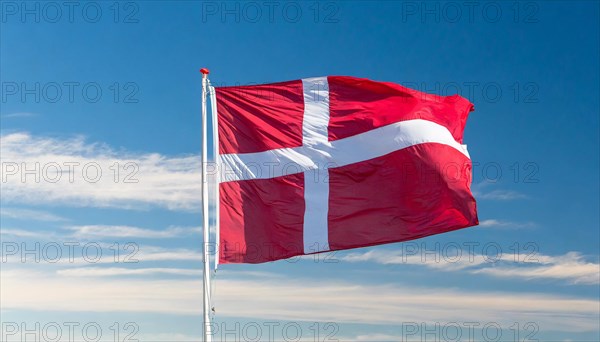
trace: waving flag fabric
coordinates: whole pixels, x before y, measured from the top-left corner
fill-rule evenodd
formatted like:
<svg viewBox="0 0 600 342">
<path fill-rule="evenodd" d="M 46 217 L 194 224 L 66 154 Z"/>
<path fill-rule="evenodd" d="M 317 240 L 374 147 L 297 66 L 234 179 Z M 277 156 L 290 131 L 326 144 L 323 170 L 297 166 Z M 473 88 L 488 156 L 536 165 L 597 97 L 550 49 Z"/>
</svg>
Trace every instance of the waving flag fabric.
<svg viewBox="0 0 600 342">
<path fill-rule="evenodd" d="M 475 201 L 470 191 L 471 163 L 463 138 L 463 132 L 472 104 L 458 95 L 445 97 L 423 93 L 395 84 L 350 77 L 329 76 L 263 85 L 216 88 L 220 162 L 220 263 L 261 263 L 299 255 L 369 246 L 409 240 L 450 231 L 478 224 Z"/>
</svg>

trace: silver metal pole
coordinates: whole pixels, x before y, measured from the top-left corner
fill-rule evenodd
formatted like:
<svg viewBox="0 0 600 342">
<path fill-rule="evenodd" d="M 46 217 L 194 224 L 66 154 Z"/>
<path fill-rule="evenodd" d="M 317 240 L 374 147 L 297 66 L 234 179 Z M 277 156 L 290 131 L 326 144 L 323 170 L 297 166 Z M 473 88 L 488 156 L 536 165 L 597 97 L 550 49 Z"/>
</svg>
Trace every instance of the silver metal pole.
<svg viewBox="0 0 600 342">
<path fill-rule="evenodd" d="M 211 322 L 210 315 L 211 311 L 210 292 L 210 274 L 209 217 L 208 183 L 207 168 L 208 157 L 207 154 L 208 150 L 207 143 L 208 124 L 207 119 L 207 103 L 206 99 L 208 86 L 208 69 L 201 69 L 202 77 L 202 205 L 203 227 L 203 309 L 204 325 L 203 329 L 205 342 L 212 342 Z"/>
<path fill-rule="evenodd" d="M 214 271 L 216 272 L 218 267 L 220 255 L 220 191 L 219 186 L 220 182 L 221 170 L 219 154 L 219 145 L 218 122 L 217 106 L 215 88 L 210 85 L 210 81 L 208 81 L 209 87 L 211 110 L 213 138 L 212 140 L 213 144 L 213 152 L 215 167 L 215 175 L 212 179 L 214 187 L 214 193 L 213 191 L 215 209 L 214 213 L 215 219 L 214 228 L 215 226 L 215 239 L 214 244 L 215 248 Z"/>
</svg>

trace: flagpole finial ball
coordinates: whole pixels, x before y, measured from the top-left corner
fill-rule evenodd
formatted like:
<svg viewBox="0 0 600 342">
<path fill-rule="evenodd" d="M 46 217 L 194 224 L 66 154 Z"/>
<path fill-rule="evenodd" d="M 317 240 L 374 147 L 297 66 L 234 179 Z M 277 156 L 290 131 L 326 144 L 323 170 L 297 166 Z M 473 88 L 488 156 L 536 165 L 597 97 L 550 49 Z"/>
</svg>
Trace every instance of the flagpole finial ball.
<svg viewBox="0 0 600 342">
<path fill-rule="evenodd" d="M 209 70 L 207 68 L 204 68 L 200 69 L 200 71 L 203 75 L 207 75 L 209 74 Z"/>
</svg>

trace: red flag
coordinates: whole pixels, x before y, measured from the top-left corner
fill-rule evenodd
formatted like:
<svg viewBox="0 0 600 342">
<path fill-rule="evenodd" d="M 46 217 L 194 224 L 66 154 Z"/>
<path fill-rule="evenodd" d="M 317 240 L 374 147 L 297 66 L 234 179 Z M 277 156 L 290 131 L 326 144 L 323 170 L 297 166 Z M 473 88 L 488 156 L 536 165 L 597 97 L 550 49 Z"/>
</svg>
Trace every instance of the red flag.
<svg viewBox="0 0 600 342">
<path fill-rule="evenodd" d="M 220 263 L 260 263 L 306 254 L 399 242 L 450 231 L 478 224 L 475 201 L 470 191 L 472 164 L 463 141 L 463 132 L 472 104 L 458 95 L 445 97 L 423 93 L 399 85 L 349 77 L 330 76 L 263 85 L 216 88 L 221 177 L 220 184 Z"/>
</svg>

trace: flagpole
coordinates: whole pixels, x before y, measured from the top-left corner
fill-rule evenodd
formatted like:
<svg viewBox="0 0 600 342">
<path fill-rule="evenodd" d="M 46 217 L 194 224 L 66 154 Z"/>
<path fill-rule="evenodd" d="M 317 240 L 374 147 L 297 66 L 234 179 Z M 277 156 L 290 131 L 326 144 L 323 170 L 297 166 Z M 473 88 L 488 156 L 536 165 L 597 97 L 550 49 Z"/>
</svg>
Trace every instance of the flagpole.
<svg viewBox="0 0 600 342">
<path fill-rule="evenodd" d="M 208 162 L 207 132 L 208 134 L 207 109 L 207 103 L 206 98 L 208 87 L 208 69 L 203 68 L 199 71 L 202 73 L 202 205 L 203 227 L 203 315 L 204 323 L 203 328 L 204 342 L 211 342 L 212 338 L 210 312 L 210 266 L 209 243 L 209 215 L 208 182 L 208 174 L 207 170 Z"/>
<path fill-rule="evenodd" d="M 208 86 L 210 98 L 212 129 L 212 141 L 213 147 L 212 154 L 214 158 L 215 171 L 215 175 L 212 179 L 212 183 L 214 187 L 213 191 L 214 211 L 214 231 L 215 237 L 214 246 L 215 250 L 214 255 L 214 268 L 215 276 L 219 265 L 220 251 L 220 188 L 219 190 L 221 168 L 220 168 L 219 145 L 218 120 L 217 107 L 215 88 L 211 84 L 209 79 L 208 81 Z"/>
</svg>

